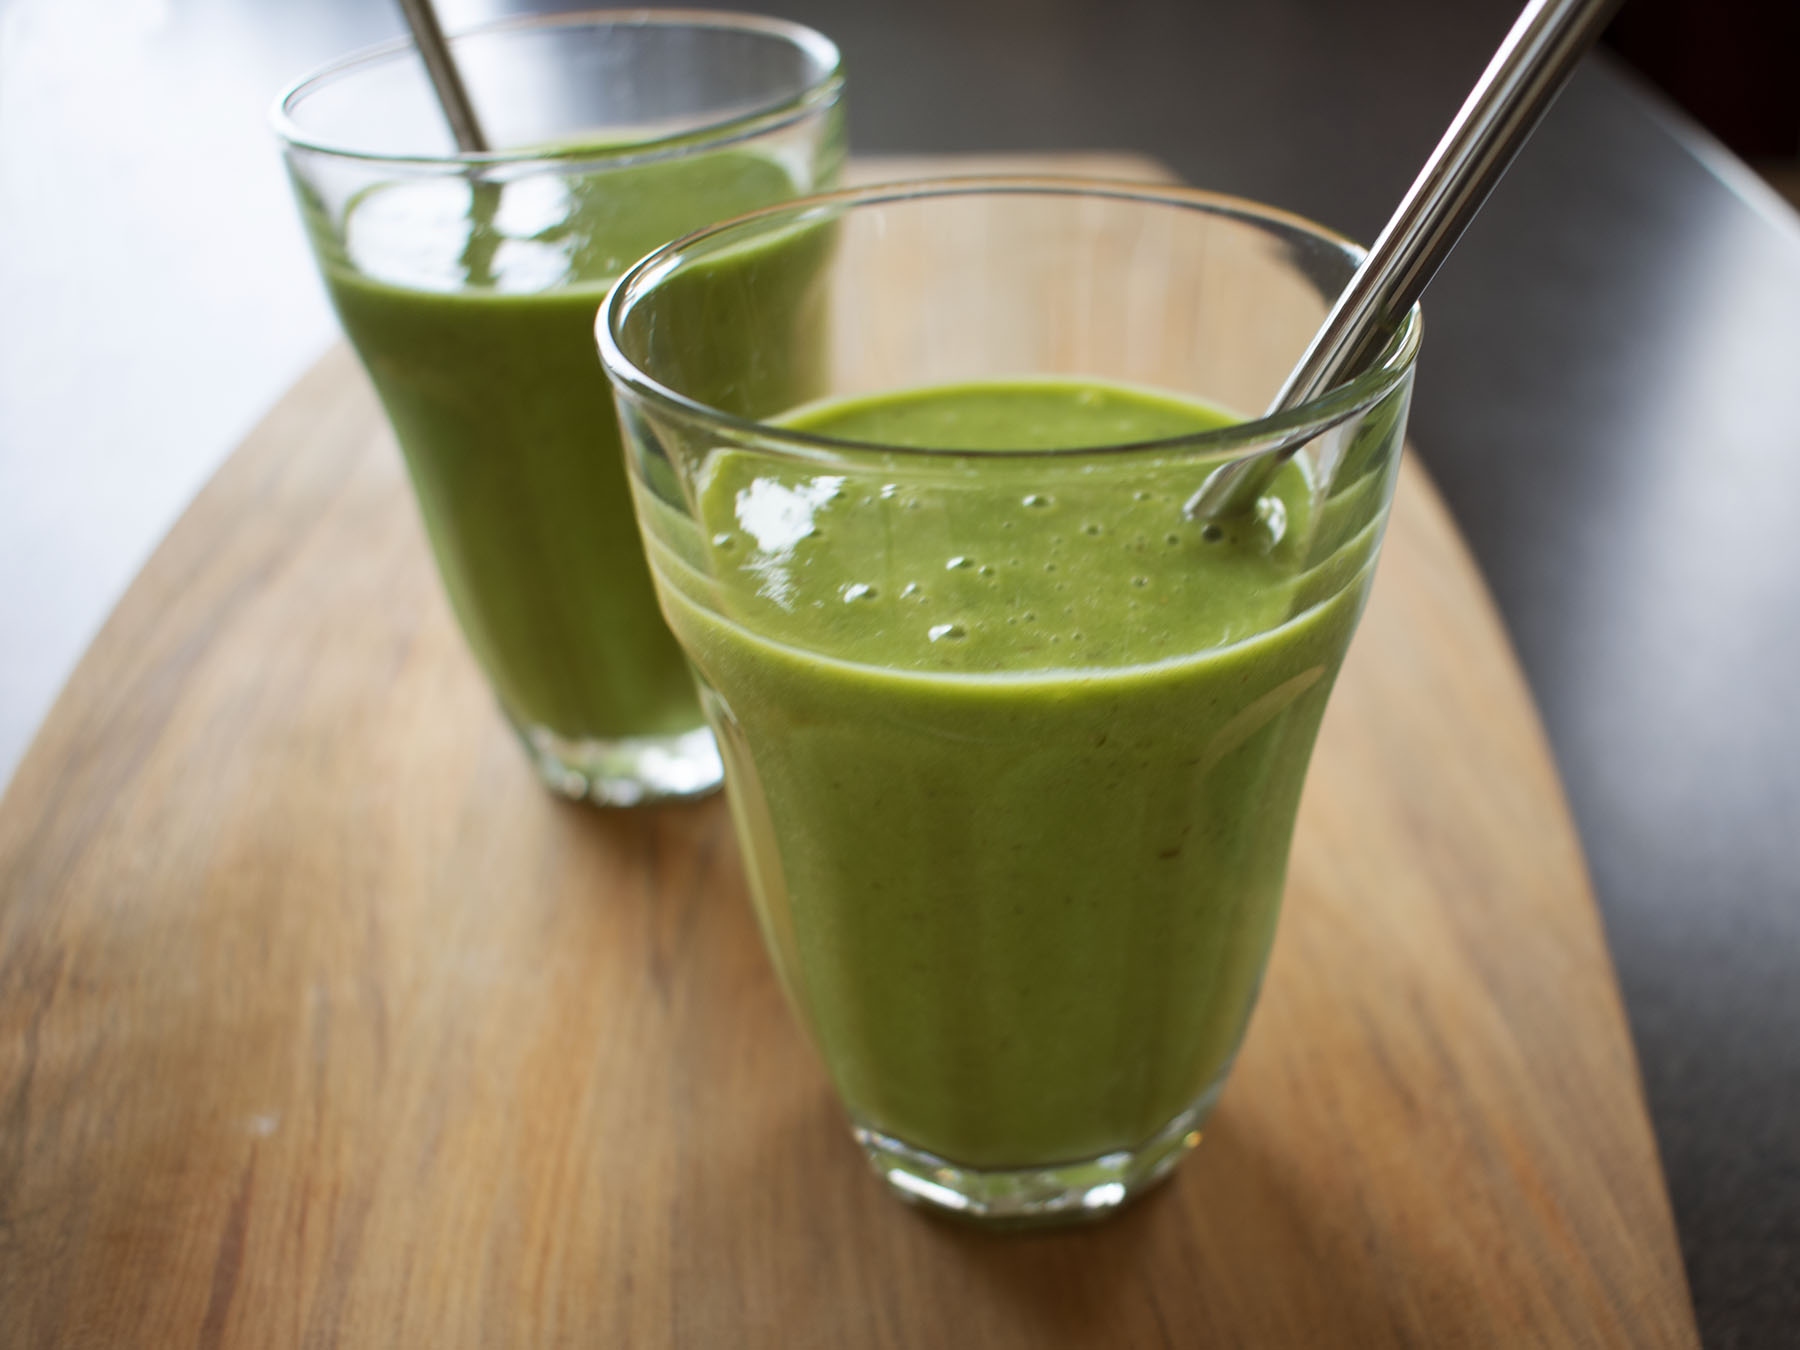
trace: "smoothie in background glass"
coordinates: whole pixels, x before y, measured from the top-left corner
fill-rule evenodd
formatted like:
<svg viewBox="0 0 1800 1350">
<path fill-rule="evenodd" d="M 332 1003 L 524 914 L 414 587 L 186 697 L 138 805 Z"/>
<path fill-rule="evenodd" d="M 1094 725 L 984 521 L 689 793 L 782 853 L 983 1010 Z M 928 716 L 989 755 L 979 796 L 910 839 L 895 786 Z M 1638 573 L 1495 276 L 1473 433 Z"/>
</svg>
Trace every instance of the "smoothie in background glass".
<svg viewBox="0 0 1800 1350">
<path fill-rule="evenodd" d="M 600 13 L 501 21 L 453 39 L 454 51 L 496 152 L 461 156 L 450 146 L 415 51 L 405 42 L 352 57 L 296 85 L 276 116 L 308 234 L 342 324 L 373 380 L 402 448 L 443 582 L 470 646 L 545 780 L 560 791 L 619 806 L 713 789 L 720 769 L 680 652 L 660 617 L 632 522 L 610 394 L 592 348 L 592 320 L 610 282 L 635 258 L 684 232 L 834 183 L 845 153 L 836 51 L 824 37 L 792 24 L 740 15 Z M 793 349 L 763 391 L 777 401 L 805 397 L 814 372 Z M 751 359 L 728 327 L 695 336 L 734 370 Z M 807 303 L 806 259 L 789 262 L 788 301 L 800 314 Z"/>
<path fill-rule="evenodd" d="M 773 213 L 692 240 L 625 277 L 603 316 L 602 348 L 617 388 L 644 536 L 664 609 L 701 679 L 764 936 L 791 1002 L 815 1041 L 867 1153 L 901 1194 L 967 1216 L 1013 1223 L 1106 1213 L 1162 1175 L 1197 1138 L 1242 1038 L 1272 942 L 1298 798 L 1319 721 L 1370 584 L 1396 468 L 1418 332 L 1416 317 L 1374 370 L 1279 424 L 1237 423 L 1218 406 L 1259 406 L 1357 261 L 1355 248 L 1291 218 L 1198 193 L 1018 183 L 872 189 Z M 751 317 L 775 308 L 728 260 L 800 218 L 832 222 L 836 361 L 825 397 L 752 424 L 705 405 L 668 323 L 705 290 Z M 1220 462 L 1291 437 L 1304 443 L 1252 516 L 1221 528 L 1185 521 L 1180 505 Z"/>
</svg>

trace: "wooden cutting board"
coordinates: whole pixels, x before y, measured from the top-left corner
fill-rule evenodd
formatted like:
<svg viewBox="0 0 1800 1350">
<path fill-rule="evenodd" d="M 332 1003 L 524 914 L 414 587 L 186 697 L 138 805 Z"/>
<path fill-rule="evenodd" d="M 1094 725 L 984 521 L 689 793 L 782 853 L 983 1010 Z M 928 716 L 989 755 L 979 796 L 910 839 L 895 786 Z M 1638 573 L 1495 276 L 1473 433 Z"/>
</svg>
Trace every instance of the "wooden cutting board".
<svg viewBox="0 0 1800 1350">
<path fill-rule="evenodd" d="M 613 815 L 557 801 L 537 786 L 466 656 L 432 571 L 396 453 L 356 363 L 335 349 L 292 391 L 206 488 L 145 568 L 69 682 L 0 806 L 0 1345 L 50 1346 L 1694 1346 L 1695 1331 L 1630 1041 L 1574 832 L 1526 690 L 1470 559 L 1417 464 L 1406 468 L 1375 594 L 1325 725 L 1300 821 L 1283 926 L 1249 1043 L 1203 1144 L 1167 1185 L 1103 1227 L 1000 1238 L 920 1215 L 887 1195 L 847 1136 L 818 1063 L 785 1010 L 759 945 L 722 803 Z M 1142 161 L 1086 156 L 1049 166 L 1141 176 Z"/>
</svg>

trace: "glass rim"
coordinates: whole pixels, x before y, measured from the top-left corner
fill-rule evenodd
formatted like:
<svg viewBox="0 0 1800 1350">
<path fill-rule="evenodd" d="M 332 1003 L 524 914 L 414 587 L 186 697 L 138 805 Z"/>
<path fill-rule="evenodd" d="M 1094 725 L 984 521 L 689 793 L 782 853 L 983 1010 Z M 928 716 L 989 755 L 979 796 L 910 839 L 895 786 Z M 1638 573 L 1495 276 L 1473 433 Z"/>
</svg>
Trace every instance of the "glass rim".
<svg viewBox="0 0 1800 1350">
<path fill-rule="evenodd" d="M 790 20 L 733 11 L 634 8 L 578 10 L 506 16 L 445 34 L 450 45 L 464 39 L 530 31 L 628 26 L 709 29 L 760 34 L 784 40 L 814 58 L 824 72 L 795 93 L 676 132 L 610 146 L 545 144 L 485 151 L 438 154 L 360 150 L 314 137 L 300 128 L 293 111 L 313 92 L 363 69 L 418 50 L 410 34 L 353 50 L 299 77 L 277 94 L 269 113 L 270 124 L 285 147 L 356 163 L 454 171 L 531 162 L 632 162 L 690 153 L 778 129 L 839 98 L 845 81 L 840 48 L 822 32 Z"/>
<path fill-rule="evenodd" d="M 1083 197 L 1193 208 L 1203 213 L 1295 229 L 1340 249 L 1356 265 L 1367 250 L 1348 237 L 1296 214 L 1236 196 L 1182 186 L 1040 175 L 979 175 L 872 184 L 798 198 L 708 226 L 663 245 L 629 267 L 609 289 L 594 324 L 602 363 L 614 383 L 667 411 L 753 437 L 805 458 L 847 462 L 877 455 L 935 458 L 977 455 L 1023 459 L 1110 456 L 1177 450 L 1190 454 L 1244 455 L 1302 443 L 1373 407 L 1400 385 L 1415 363 L 1422 339 L 1422 308 L 1415 303 L 1377 358 L 1355 375 L 1294 408 L 1198 432 L 1152 440 L 1045 449 L 981 449 L 896 445 L 839 438 L 736 415 L 683 395 L 650 375 L 622 351 L 617 331 L 640 294 L 679 268 L 683 252 L 712 239 L 785 216 L 788 226 L 823 223 L 852 208 L 944 197 L 989 195 Z"/>
</svg>

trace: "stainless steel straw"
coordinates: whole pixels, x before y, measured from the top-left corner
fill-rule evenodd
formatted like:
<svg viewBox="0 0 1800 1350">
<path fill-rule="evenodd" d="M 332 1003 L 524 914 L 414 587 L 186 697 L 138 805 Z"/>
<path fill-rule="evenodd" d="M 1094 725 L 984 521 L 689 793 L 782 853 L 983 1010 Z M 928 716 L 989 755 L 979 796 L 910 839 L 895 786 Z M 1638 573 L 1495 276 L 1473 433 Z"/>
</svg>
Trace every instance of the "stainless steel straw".
<svg viewBox="0 0 1800 1350">
<path fill-rule="evenodd" d="M 466 154 L 487 152 L 490 148 L 453 59 L 430 0 L 398 0 L 402 9 L 443 111 L 460 151 Z"/>
</svg>

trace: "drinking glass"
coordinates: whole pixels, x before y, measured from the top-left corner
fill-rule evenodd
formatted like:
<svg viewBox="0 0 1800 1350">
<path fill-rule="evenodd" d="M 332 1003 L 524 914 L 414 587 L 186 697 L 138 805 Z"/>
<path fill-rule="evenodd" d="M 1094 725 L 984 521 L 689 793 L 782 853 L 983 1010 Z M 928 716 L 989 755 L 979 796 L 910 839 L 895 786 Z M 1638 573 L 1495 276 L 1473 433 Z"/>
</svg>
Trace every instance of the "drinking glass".
<svg viewBox="0 0 1800 1350">
<path fill-rule="evenodd" d="M 618 403 L 639 522 L 664 613 L 691 660 L 725 762 L 728 796 L 764 938 L 792 1006 L 816 1043 L 860 1142 L 880 1173 L 906 1198 L 977 1219 L 1014 1224 L 1103 1214 L 1157 1180 L 1197 1141 L 1243 1037 L 1275 930 L 1297 805 L 1319 721 L 1369 587 L 1395 481 L 1421 323 L 1416 309 L 1372 367 L 1302 408 L 1258 418 L 1362 255 L 1352 243 L 1283 212 L 1195 190 L 1000 178 L 890 185 L 808 199 L 701 232 L 658 250 L 621 277 L 597 330 Z M 774 367 L 807 347 L 794 327 L 791 256 L 802 254 L 828 359 L 802 362 L 810 376 L 728 408 L 696 322 L 728 314 L 744 339 L 728 350 Z M 1280 445 L 1296 452 L 1254 511 L 1226 523 L 1189 520 L 1182 505 L 1216 467 Z"/>
<path fill-rule="evenodd" d="M 458 153 L 414 45 L 405 40 L 352 55 L 302 80 L 279 99 L 274 117 L 310 241 L 342 325 L 373 381 L 401 447 L 442 579 L 469 645 L 544 781 L 568 795 L 616 806 L 703 793 L 719 784 L 720 764 L 678 649 L 660 618 L 631 517 L 610 393 L 592 348 L 592 320 L 608 286 L 636 257 L 688 230 L 834 184 L 845 154 L 838 52 L 824 36 L 798 25 L 755 16 L 689 11 L 604 11 L 502 19 L 449 40 L 492 152 Z M 689 342 L 731 344 L 739 333 L 692 328 Z"/>
</svg>

